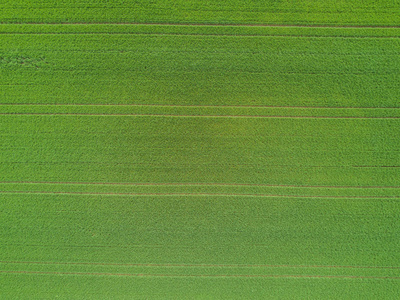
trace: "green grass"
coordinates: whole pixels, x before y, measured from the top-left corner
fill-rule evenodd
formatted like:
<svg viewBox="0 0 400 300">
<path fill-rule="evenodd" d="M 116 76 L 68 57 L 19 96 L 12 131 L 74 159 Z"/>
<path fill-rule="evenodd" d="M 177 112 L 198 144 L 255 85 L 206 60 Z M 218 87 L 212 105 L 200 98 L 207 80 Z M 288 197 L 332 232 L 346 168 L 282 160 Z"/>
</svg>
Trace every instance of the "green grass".
<svg viewBox="0 0 400 300">
<path fill-rule="evenodd" d="M 397 280 L 399 271 L 398 244 L 395 237 L 399 229 L 398 219 L 399 203 L 398 198 L 339 199 L 325 198 L 272 197 L 178 196 L 133 196 L 50 194 L 13 194 L 1 193 L 1 210 L 7 212 L 7 217 L 2 219 L 1 251 L 3 260 L 0 271 L 4 273 L 2 295 L 26 298 L 34 289 L 36 298 L 52 298 L 57 295 L 67 298 L 129 298 L 132 294 L 136 298 L 180 298 L 183 291 L 190 298 L 249 298 L 269 297 L 289 299 L 294 295 L 287 288 L 296 289 L 296 298 L 333 298 L 338 297 L 362 299 L 366 293 L 389 299 L 399 293 Z M 393 268 L 355 268 L 339 267 L 347 265 L 362 266 L 387 266 Z M 75 185 L 75 191 L 87 190 L 81 185 Z M 19 184 L 14 190 L 26 189 L 26 185 Z M 20 264 L 21 259 L 39 263 Z M 193 193 L 196 188 L 188 187 L 184 192 Z M 66 185 L 60 185 L 55 191 L 65 190 Z M 36 185 L 41 190 L 48 190 L 45 185 Z M 281 193 L 286 194 L 291 191 L 282 188 Z M 327 194 L 323 188 L 315 192 Z M 40 264 L 40 262 L 57 262 L 53 264 Z M 148 188 L 151 193 L 158 189 Z M 307 189 L 302 193 L 306 194 L 311 192 Z"/>
<path fill-rule="evenodd" d="M 195 28 L 201 36 L 181 35 L 190 32 L 190 27 L 136 26 L 83 26 L 33 26 L 31 31 L 43 31 L 63 34 L 13 34 L 12 31 L 23 32 L 31 27 L 13 25 L 3 37 L 0 49 L 1 103 L 40 103 L 123 104 L 238 105 L 307 106 L 349 107 L 398 107 L 400 54 L 399 31 L 393 30 L 388 34 L 397 38 L 372 38 L 387 34 L 386 29 L 375 29 L 371 32 L 356 29 L 331 31 L 328 36 L 324 36 L 324 29 L 318 29 L 311 38 L 309 28 L 259 28 L 255 30 L 246 30 L 237 36 L 239 30 L 235 27 L 225 28 Z M 113 35 L 102 33 L 109 30 L 118 33 Z M 230 32 L 233 36 L 220 36 Z"/>
<path fill-rule="evenodd" d="M 397 133 L 400 119 L 381 119 L 267 118 L 255 118 L 160 116 L 64 115 L 12 115 L 2 115 L 1 166 L 1 177 L 3 181 L 76 181 L 87 182 L 200 182 L 235 183 L 367 186 L 398 186 L 399 144 Z"/>
<path fill-rule="evenodd" d="M 121 299 L 149 299 L 178 299 L 182 298 L 195 299 L 258 299 L 262 298 L 279 299 L 293 299 L 294 290 L 297 299 L 335 299 L 339 298 L 346 299 L 386 298 L 390 299 L 399 295 L 398 282 L 394 281 L 361 280 L 325 279 L 317 279 L 313 280 L 305 279 L 272 279 L 268 280 L 256 278 L 251 279 L 231 278 L 181 278 L 142 278 L 86 276 L 83 284 L 81 276 L 35 276 L 10 274 L 4 281 L 7 290 L 3 289 L 5 297 L 14 297 L 25 298 L 28 294 L 30 299 L 53 299 L 62 295 L 67 299 L 102 299 L 116 298 Z M 44 291 L 39 297 L 32 296 L 31 290 Z"/>
<path fill-rule="evenodd" d="M 396 299 L 400 297 L 400 221 L 400 109 L 400 37 L 398 1 L 217 1 L 87 1 L 10 0 L 0 3 L 0 299 Z M 279 26 L 218 26 L 224 24 L 274 24 Z"/>
<path fill-rule="evenodd" d="M 292 36 L 315 37 L 357 37 L 361 38 L 372 37 L 377 37 L 379 38 L 388 37 L 398 38 L 400 34 L 400 28 L 392 27 L 387 28 L 373 27 L 321 27 L 293 26 L 241 26 L 227 25 L 223 26 L 217 25 L 212 25 L 204 26 L 201 24 L 197 25 L 171 24 L 160 24 L 156 25 L 148 24 L 117 24 L 112 24 L 0 24 L 0 33 L 39 34 L 128 34 L 183 35 L 187 35 L 191 36 L 196 35 L 239 36 L 243 35 L 254 36 Z"/>
<path fill-rule="evenodd" d="M 6 210 L 10 215 L 2 221 L 2 227 L 9 229 L 1 235 L 2 259 L 6 261 L 19 261 L 24 250 L 24 261 L 113 263 L 166 264 L 208 264 L 221 266 L 183 269 L 175 268 L 139 268 L 116 266 L 110 269 L 115 273 L 153 273 L 181 274 L 236 274 L 243 275 L 250 274 L 311 275 L 398 276 L 399 264 L 398 244 L 395 237 L 399 229 L 398 218 L 399 198 L 323 198 L 232 196 L 189 195 L 175 196 L 150 195 L 132 196 L 122 195 L 18 194 L 1 194 L 2 210 Z M 340 266 L 334 269 L 324 268 L 224 268 L 223 265 L 269 265 Z M 81 265 L 66 266 L 63 271 L 106 272 L 111 267 Z M 346 265 L 398 267 L 398 269 L 359 270 L 339 268 Z M 10 267 L 6 265 L 1 268 L 16 270 L 37 270 L 36 266 L 18 265 Z M 38 266 L 40 270 L 60 271 L 63 266 L 46 265 Z M 189 188 L 187 194 L 193 193 Z"/>
<path fill-rule="evenodd" d="M 55 3 L 49 0 L 6 0 L 1 3 L 0 21 L 4 23 L 24 23 L 28 22 L 53 23 L 64 22 L 68 23 L 81 22 L 85 23 L 112 22 L 167 23 L 200 23 L 223 24 L 325 24 L 336 25 L 381 25 L 385 26 L 398 25 L 400 20 L 398 0 L 383 0 L 343 1 L 329 0 L 321 2 L 306 0 L 284 1 L 269 0 L 265 1 L 220 0 L 216 1 L 184 0 L 175 1 L 167 0 L 145 1 L 131 1 L 116 0 L 110 1 L 88 0 L 81 1 L 73 0 L 64 1 Z"/>
</svg>

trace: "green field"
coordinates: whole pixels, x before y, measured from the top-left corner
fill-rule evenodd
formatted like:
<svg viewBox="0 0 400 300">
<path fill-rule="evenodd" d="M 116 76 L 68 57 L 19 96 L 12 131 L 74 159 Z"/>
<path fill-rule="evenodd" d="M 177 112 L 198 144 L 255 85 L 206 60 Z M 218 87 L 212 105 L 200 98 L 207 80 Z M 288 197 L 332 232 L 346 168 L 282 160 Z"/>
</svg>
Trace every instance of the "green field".
<svg viewBox="0 0 400 300">
<path fill-rule="evenodd" d="M 94 1 L 5 0 L 0 3 L 0 299 L 400 299 L 400 6 L 398 1 L 214 1 Z"/>
<path fill-rule="evenodd" d="M 346 25 L 383 26 L 398 26 L 400 21 L 400 0 L 363 0 L 347 1 L 327 0 L 323 1 L 301 0 L 254 0 L 250 1 L 236 0 L 155 0 L 151 1 L 139 0 L 66 0 L 55 2 L 51 0 L 3 0 L 0 13 L 0 22 L 5 23 L 124 23 L 193 23 L 216 24 L 291 24 Z"/>
<path fill-rule="evenodd" d="M 310 106 L 343 107 L 400 107 L 398 99 L 400 92 L 400 29 L 371 29 L 357 28 L 343 29 L 232 27 L 120 25 L 1 25 L 0 30 L 3 34 L 0 49 L 1 82 L 0 103 L 25 103 L 132 104 L 223 105 Z"/>
</svg>

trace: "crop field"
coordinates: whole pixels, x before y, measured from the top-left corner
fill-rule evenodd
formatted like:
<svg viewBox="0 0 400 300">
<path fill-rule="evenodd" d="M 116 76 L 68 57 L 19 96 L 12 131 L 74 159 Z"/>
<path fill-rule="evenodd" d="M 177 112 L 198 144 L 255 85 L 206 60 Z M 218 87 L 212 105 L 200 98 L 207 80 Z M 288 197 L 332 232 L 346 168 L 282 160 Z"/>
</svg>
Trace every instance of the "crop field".
<svg viewBox="0 0 400 300">
<path fill-rule="evenodd" d="M 282 1 L 116 0 L 5 0 L 0 2 L 0 299 L 400 299 L 400 2 L 396 0 L 319 1 L 301 0 Z"/>
</svg>

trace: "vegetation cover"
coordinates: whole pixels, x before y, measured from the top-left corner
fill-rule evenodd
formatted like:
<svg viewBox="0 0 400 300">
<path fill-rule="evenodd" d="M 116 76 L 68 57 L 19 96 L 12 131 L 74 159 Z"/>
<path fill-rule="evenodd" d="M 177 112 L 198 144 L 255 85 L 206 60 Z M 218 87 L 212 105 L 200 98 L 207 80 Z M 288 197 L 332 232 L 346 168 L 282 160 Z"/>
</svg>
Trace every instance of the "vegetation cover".
<svg viewBox="0 0 400 300">
<path fill-rule="evenodd" d="M 131 23 L 182 23 L 223 24 L 285 24 L 289 25 L 298 24 L 370 26 L 398 26 L 400 19 L 400 0 L 365 0 L 347 1 L 327 0 L 323 1 L 303 0 L 253 0 L 249 1 L 235 0 L 157 0 L 150 1 L 142 0 L 64 0 L 55 2 L 51 0 L 3 0 L 0 15 L 0 21 L 4 23 Z"/>
<path fill-rule="evenodd" d="M 75 1 L 3 1 L 0 5 L 0 299 L 396 299 L 400 297 L 400 153 L 400 104 L 400 34 L 398 1 L 165 1 Z"/>
</svg>

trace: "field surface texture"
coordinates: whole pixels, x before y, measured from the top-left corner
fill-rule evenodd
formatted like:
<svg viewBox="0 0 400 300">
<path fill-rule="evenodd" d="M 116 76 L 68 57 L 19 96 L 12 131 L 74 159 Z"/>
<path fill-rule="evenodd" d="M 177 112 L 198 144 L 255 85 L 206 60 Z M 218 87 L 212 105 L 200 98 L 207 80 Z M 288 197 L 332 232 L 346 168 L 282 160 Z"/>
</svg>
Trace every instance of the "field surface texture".
<svg viewBox="0 0 400 300">
<path fill-rule="evenodd" d="M 0 4 L 0 299 L 400 299 L 400 0 L 317 1 L 303 0 L 280 1 L 120 0 L 3 0 Z"/>
</svg>

